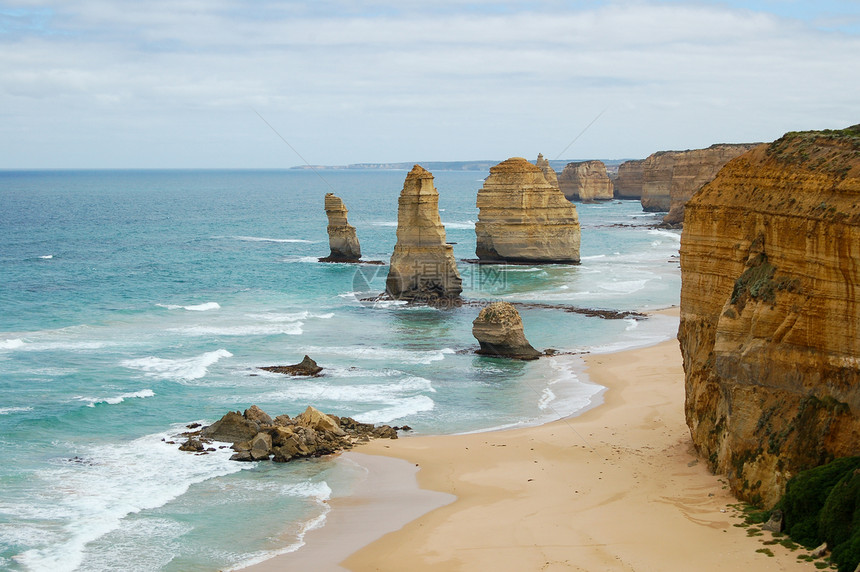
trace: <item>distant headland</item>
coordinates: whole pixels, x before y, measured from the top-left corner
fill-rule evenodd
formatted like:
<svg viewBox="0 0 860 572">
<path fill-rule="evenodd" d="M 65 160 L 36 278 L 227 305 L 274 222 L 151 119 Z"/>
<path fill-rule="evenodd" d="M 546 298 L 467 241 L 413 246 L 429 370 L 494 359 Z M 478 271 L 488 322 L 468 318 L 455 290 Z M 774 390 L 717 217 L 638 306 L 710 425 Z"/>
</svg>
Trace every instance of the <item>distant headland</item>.
<svg viewBox="0 0 860 572">
<path fill-rule="evenodd" d="M 359 163 L 339 166 L 323 165 L 303 165 L 292 167 L 290 169 L 341 170 L 345 169 L 356 170 L 402 170 L 409 171 L 416 163 L 420 164 L 429 171 L 483 171 L 488 172 L 490 168 L 498 164 L 501 160 L 476 160 L 472 161 L 415 161 L 384 163 Z M 563 169 L 568 163 L 580 161 L 568 159 L 564 160 L 549 160 L 550 166 L 559 170 Z M 616 167 L 629 159 L 618 159 L 614 160 L 602 160 L 607 167 Z"/>
</svg>

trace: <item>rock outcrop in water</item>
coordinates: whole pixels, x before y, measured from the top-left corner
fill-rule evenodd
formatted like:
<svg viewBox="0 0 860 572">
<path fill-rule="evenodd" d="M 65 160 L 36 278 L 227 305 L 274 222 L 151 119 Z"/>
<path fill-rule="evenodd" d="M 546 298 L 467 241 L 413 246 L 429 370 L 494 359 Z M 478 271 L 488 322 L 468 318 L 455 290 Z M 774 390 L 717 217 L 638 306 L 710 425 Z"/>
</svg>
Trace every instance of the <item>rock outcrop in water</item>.
<svg viewBox="0 0 860 572">
<path fill-rule="evenodd" d="M 439 215 L 438 202 L 439 195 L 434 186 L 432 174 L 416 164 L 408 174 L 399 198 L 398 211 L 397 242 L 391 260 L 386 285 L 386 292 L 395 299 L 431 302 L 459 297 L 462 290 L 462 283 L 453 253 L 453 247 L 446 243 L 446 234 Z"/>
<path fill-rule="evenodd" d="M 541 169 L 548 184 L 552 187 L 559 188 L 559 184 L 557 174 L 553 168 L 550 165 L 549 161 L 543 157 L 543 155 L 539 153 L 535 165 Z"/>
<path fill-rule="evenodd" d="M 538 359 L 542 354 L 531 346 L 525 337 L 522 319 L 515 307 L 511 304 L 506 302 L 495 302 L 482 309 L 478 316 L 473 322 L 472 334 L 479 341 L 480 347 L 478 354 L 496 357 L 503 357 L 527 360 Z"/>
<path fill-rule="evenodd" d="M 664 224 L 678 224 L 682 222 L 684 204 L 706 183 L 712 180 L 727 162 L 755 147 L 758 144 L 716 144 L 706 149 L 679 151 L 663 151 L 652 154 L 645 160 L 644 167 L 641 201 L 643 208 L 646 212 L 669 212 L 664 219 Z"/>
<path fill-rule="evenodd" d="M 330 256 L 319 260 L 325 262 L 358 262 L 362 256 L 355 228 L 347 222 L 347 210 L 342 200 L 332 193 L 326 193 L 325 198 L 325 209 L 328 219 L 327 231 L 329 236 Z"/>
<path fill-rule="evenodd" d="M 559 190 L 548 183 L 541 169 L 522 158 L 510 158 L 492 168 L 477 196 L 478 218 L 475 228 L 477 240 L 476 255 L 483 262 L 579 263 L 580 227 L 576 209 L 562 194 Z"/>
<path fill-rule="evenodd" d="M 307 376 L 316 377 L 320 375 L 323 370 L 314 360 L 307 355 L 305 355 L 302 361 L 296 364 L 283 366 L 272 366 L 260 367 L 259 369 L 275 373 L 294 376 Z"/>
<path fill-rule="evenodd" d="M 243 413 L 229 412 L 219 420 L 201 430 L 183 434 L 189 439 L 180 446 L 180 450 L 202 452 L 205 445 L 214 442 L 228 442 L 236 453 L 230 459 L 238 461 L 255 461 L 271 459 L 276 462 L 285 462 L 295 459 L 321 456 L 352 448 L 356 443 L 375 438 L 397 439 L 397 430 L 387 425 L 376 427 L 371 424 L 360 423 L 351 418 L 327 415 L 310 406 L 294 419 L 285 414 L 272 418 L 255 405 Z"/>
<path fill-rule="evenodd" d="M 611 200 L 613 196 L 613 184 L 608 176 L 603 162 L 595 160 L 568 163 L 559 177 L 559 187 L 565 197 L 572 201 L 592 202 L 600 200 Z"/>
<path fill-rule="evenodd" d="M 619 199 L 641 199 L 644 179 L 644 171 L 645 159 L 641 160 L 633 160 L 627 161 L 619 165 L 617 176 L 613 182 L 614 192 L 614 196 Z"/>
<path fill-rule="evenodd" d="M 686 415 L 694 444 L 713 470 L 727 475 L 731 489 L 740 497 L 769 507 L 779 498 L 788 477 L 837 457 L 860 455 L 860 262 L 860 130 L 859 126 L 842 131 L 790 133 L 770 145 L 763 145 L 729 162 L 714 179 L 687 203 L 681 246 L 682 293 L 679 336 L 686 375 Z"/>
</svg>

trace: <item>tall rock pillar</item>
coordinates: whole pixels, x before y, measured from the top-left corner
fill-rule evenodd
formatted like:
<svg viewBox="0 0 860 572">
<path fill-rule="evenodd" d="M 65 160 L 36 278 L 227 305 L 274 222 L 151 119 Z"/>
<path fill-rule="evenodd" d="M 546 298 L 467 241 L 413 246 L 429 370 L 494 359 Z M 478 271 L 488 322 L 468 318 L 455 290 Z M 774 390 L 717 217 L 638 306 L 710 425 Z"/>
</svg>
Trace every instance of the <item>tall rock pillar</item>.
<svg viewBox="0 0 860 572">
<path fill-rule="evenodd" d="M 325 209 L 328 219 L 327 231 L 329 236 L 330 256 L 320 261 L 333 262 L 357 262 L 361 256 L 360 246 L 356 234 L 356 229 L 347 222 L 347 210 L 342 200 L 332 193 L 327 193 L 325 197 Z"/>
<path fill-rule="evenodd" d="M 389 272 L 386 283 L 386 290 L 390 296 L 399 299 L 434 302 L 440 299 L 459 297 L 462 290 L 462 281 L 457 268 L 452 246 L 446 243 L 446 234 L 439 215 L 438 202 L 439 195 L 434 186 L 432 174 L 419 165 L 415 165 L 406 178 L 398 203 L 397 242 L 391 259 Z"/>
</svg>

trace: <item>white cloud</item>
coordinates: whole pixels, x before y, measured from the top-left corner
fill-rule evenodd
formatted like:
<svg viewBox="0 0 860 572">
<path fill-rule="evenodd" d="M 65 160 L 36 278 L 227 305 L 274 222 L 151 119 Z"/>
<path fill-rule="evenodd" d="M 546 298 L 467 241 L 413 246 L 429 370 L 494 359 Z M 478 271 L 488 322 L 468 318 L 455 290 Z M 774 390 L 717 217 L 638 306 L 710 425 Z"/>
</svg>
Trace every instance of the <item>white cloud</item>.
<svg viewBox="0 0 860 572">
<path fill-rule="evenodd" d="M 705 146 L 718 141 L 769 140 L 790 129 L 837 127 L 857 123 L 860 78 L 850 72 L 860 60 L 860 37 L 851 34 L 821 31 L 801 21 L 721 5 L 616 3 L 574 11 L 548 2 L 528 11 L 521 6 L 473 2 L 466 11 L 458 3 L 399 3 L 395 11 L 380 2 L 357 14 L 351 4 L 332 2 L 314 5 L 259 2 L 249 14 L 244 4 L 228 0 L 191 0 L 128 3 L 100 0 L 69 8 L 69 3 L 17 3 L 17 7 L 40 8 L 35 25 L 0 34 L 0 167 L 183 166 L 288 166 L 299 162 L 252 112 L 257 109 L 312 163 L 499 158 L 543 152 L 552 158 L 604 108 L 607 113 L 569 150 L 565 157 L 640 157 L 660 149 Z"/>
</svg>

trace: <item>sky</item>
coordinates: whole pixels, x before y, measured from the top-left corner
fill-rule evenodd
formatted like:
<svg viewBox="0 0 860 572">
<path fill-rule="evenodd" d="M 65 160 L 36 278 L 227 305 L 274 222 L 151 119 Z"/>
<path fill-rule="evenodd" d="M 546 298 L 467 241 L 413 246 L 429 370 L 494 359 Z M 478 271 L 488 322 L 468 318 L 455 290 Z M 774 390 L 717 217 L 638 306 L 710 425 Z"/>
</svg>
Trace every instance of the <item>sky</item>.
<svg viewBox="0 0 860 572">
<path fill-rule="evenodd" d="M 787 131 L 846 127 L 860 122 L 860 0 L 656 1 L 411 1 L 170 0 L 0 1 L 0 169 L 93 168 L 284 168 L 301 165 L 505 159 L 516 155 L 534 159 L 540 151 L 549 159 L 643 158 L 658 150 L 703 148 L 715 143 L 772 141 Z"/>
</svg>

